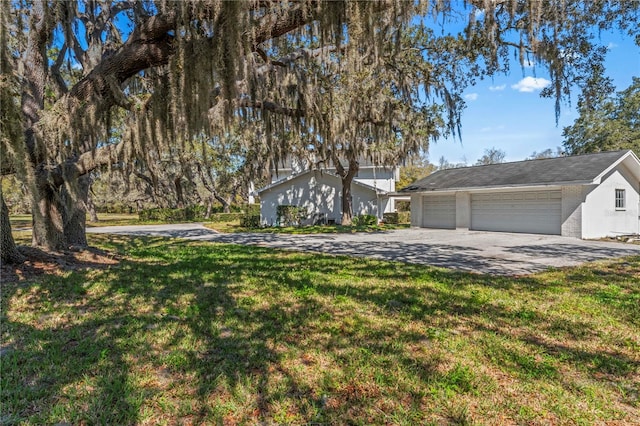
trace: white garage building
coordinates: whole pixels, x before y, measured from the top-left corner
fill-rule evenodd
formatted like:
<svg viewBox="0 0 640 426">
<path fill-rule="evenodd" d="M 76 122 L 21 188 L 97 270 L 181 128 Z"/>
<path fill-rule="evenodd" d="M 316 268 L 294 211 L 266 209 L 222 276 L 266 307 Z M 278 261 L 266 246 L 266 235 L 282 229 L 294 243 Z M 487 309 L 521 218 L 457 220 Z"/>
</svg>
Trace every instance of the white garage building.
<svg viewBox="0 0 640 426">
<path fill-rule="evenodd" d="M 417 227 L 453 229 L 458 228 L 474 230 L 549 234 L 583 238 L 596 238 L 640 233 L 640 160 L 631 150 L 583 155 L 441 170 L 402 189 L 400 194 L 411 194 L 411 224 Z"/>
</svg>

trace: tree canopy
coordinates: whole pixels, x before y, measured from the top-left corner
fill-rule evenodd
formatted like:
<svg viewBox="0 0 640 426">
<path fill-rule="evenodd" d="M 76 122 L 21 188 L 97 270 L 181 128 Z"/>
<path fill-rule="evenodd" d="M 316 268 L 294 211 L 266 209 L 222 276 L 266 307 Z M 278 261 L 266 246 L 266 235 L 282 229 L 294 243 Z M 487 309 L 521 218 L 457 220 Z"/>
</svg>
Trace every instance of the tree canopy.
<svg viewBox="0 0 640 426">
<path fill-rule="evenodd" d="M 505 162 L 506 152 L 497 148 L 493 147 L 491 148 L 485 149 L 483 156 L 476 161 L 475 166 L 484 165 L 497 164 Z"/>
<path fill-rule="evenodd" d="M 598 45 L 598 31 L 616 28 L 638 37 L 638 2 L 555 0 L 474 0 L 463 4 L 448 0 L 422 1 L 387 0 L 369 1 L 269 0 L 228 1 L 216 0 L 74 0 L 19 0 L 0 3 L 2 49 L 2 173 L 18 173 L 31 194 L 35 245 L 58 249 L 85 243 L 82 205 L 88 194 L 87 174 L 103 166 L 134 170 L 137 164 L 157 162 L 158 153 L 175 153 L 189 145 L 195 149 L 210 138 L 226 138 L 234 129 L 243 128 L 243 141 L 258 157 L 265 170 L 284 157 L 311 149 L 335 161 L 339 152 L 347 162 L 361 154 L 377 162 L 389 157 L 399 160 L 427 149 L 429 140 L 458 129 L 464 103 L 459 93 L 475 80 L 497 72 L 507 72 L 514 54 L 522 64 L 531 61 L 548 70 L 553 83 L 542 95 L 556 97 L 557 109 L 573 88 L 589 89 L 596 64 L 601 64 L 606 48 Z"/>
<path fill-rule="evenodd" d="M 631 85 L 626 89 L 613 94 L 606 90 L 596 96 L 588 99 L 582 96 L 578 104 L 579 116 L 572 125 L 564 128 L 563 133 L 564 140 L 563 145 L 567 152 L 574 155 L 579 154 L 614 150 L 633 149 L 636 153 L 640 152 L 640 77 L 634 77 Z"/>
</svg>

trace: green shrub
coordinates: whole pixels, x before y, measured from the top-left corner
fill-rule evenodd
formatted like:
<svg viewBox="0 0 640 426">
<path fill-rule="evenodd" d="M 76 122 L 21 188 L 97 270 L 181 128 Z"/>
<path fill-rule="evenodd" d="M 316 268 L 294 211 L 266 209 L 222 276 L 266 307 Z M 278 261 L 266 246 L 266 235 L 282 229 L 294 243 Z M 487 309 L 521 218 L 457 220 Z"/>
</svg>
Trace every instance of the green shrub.
<svg viewBox="0 0 640 426">
<path fill-rule="evenodd" d="M 230 222 L 240 220 L 245 216 L 258 216 L 257 225 L 259 227 L 259 205 L 255 205 L 257 209 L 251 205 L 250 213 L 243 213 L 239 211 L 232 213 L 223 213 L 218 209 L 213 208 L 213 212 L 209 218 L 205 218 L 206 212 L 206 206 L 194 205 L 182 209 L 160 208 L 155 208 L 143 210 L 139 212 L 139 220 L 144 221 L 182 222 L 187 221 Z"/>
<path fill-rule="evenodd" d="M 406 200 L 400 200 L 396 201 L 395 205 L 398 212 L 409 212 L 410 210 L 410 201 Z"/>
<path fill-rule="evenodd" d="M 398 224 L 399 222 L 399 214 L 396 212 L 391 212 L 387 213 L 383 213 L 383 219 L 384 223 L 389 224 Z"/>
<path fill-rule="evenodd" d="M 282 226 L 299 226 L 302 220 L 308 216 L 307 211 L 305 207 L 301 207 L 289 205 L 278 205 L 277 208 L 277 222 Z"/>
<path fill-rule="evenodd" d="M 371 226 L 376 225 L 378 224 L 378 220 L 377 216 L 373 215 L 365 214 L 367 215 L 361 215 L 355 216 L 352 220 L 353 225 L 358 226 Z"/>
<path fill-rule="evenodd" d="M 260 204 L 247 204 L 242 206 L 242 211 L 249 215 L 260 215 Z"/>
<path fill-rule="evenodd" d="M 249 214 L 245 214 L 240 216 L 240 225 L 241 227 L 250 228 L 258 228 L 260 225 L 260 215 Z"/>
<path fill-rule="evenodd" d="M 206 210 L 204 206 L 191 206 L 189 207 L 180 209 L 162 208 L 156 208 L 143 210 L 139 212 L 139 219 L 143 221 L 152 221 L 154 220 L 159 221 L 170 222 L 195 221 L 204 220 L 204 217 Z"/>
<path fill-rule="evenodd" d="M 411 212 L 409 211 L 401 211 L 403 212 L 398 212 L 398 223 L 401 224 L 406 224 L 411 222 Z"/>
<path fill-rule="evenodd" d="M 132 213 L 135 209 L 131 206 L 120 202 L 115 202 L 107 204 L 101 205 L 96 205 L 96 211 L 99 213 L 105 213 L 124 214 L 128 214 Z"/>
<path fill-rule="evenodd" d="M 206 207 L 201 205 L 193 205 L 195 206 L 190 206 L 184 209 L 185 211 L 185 216 L 187 220 L 203 220 L 205 215 L 206 215 Z"/>
</svg>

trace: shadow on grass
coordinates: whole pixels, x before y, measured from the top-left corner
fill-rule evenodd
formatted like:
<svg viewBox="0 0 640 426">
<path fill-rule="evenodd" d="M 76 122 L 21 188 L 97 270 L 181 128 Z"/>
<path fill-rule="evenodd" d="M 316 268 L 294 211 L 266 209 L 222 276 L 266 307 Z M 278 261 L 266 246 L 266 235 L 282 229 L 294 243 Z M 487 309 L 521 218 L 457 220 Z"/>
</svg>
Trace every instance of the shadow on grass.
<svg viewBox="0 0 640 426">
<path fill-rule="evenodd" d="M 560 325 L 531 307 L 500 304 L 481 290 L 515 294 L 535 294 L 569 290 L 580 283 L 572 277 L 567 281 L 483 276 L 405 264 L 307 254 L 284 253 L 271 249 L 234 245 L 187 243 L 155 238 L 108 238 L 102 245 L 142 260 L 123 262 L 119 268 L 97 272 L 77 272 L 62 278 L 52 277 L 30 287 L 15 285 L 2 290 L 3 334 L 13 340 L 12 349 L 2 356 L 2 397 L 12 422 L 129 424 L 160 421 L 154 409 L 182 422 L 199 423 L 312 422 L 379 421 L 375 414 L 379 400 L 408 398 L 395 410 L 421 410 L 420 400 L 444 392 L 445 397 L 482 391 L 482 378 L 461 364 L 451 368 L 448 351 L 437 349 L 427 356 L 419 356 L 406 348 L 438 347 L 462 324 L 472 324 L 469 337 L 485 336 L 480 345 L 489 364 L 524 378 L 559 380 L 559 364 L 587 364 L 591 375 L 606 372 L 612 388 L 639 368 L 637 360 L 612 352 L 578 350 L 524 335 L 508 335 L 511 329 L 555 331 Z M 590 323 L 576 321 L 572 328 L 577 336 L 598 336 Z M 414 330 L 402 330 L 397 324 L 416 322 Z M 311 366 L 318 369 L 309 372 L 317 378 L 304 379 Z M 399 370 L 409 383 L 402 384 L 397 377 Z M 371 312 L 377 322 L 357 312 Z M 193 395 L 181 389 L 195 389 Z"/>
<path fill-rule="evenodd" d="M 88 303 L 82 283 L 83 273 L 77 273 L 65 279 L 46 279 L 40 284 L 34 284 L 31 288 L 19 287 L 16 283 L 3 287 L 2 312 L 12 314 L 18 314 L 8 302 L 20 292 L 37 293 L 35 297 L 29 299 L 37 308 L 31 312 L 30 321 L 3 318 L 2 323 L 3 342 L 8 336 L 13 339 L 10 350 L 2 354 L 2 424 L 19 424 L 28 418 L 32 424 L 52 424 L 58 422 L 70 422 L 74 424 L 130 424 L 136 421 L 140 407 L 129 379 L 129 369 L 124 357 L 128 351 L 117 343 L 117 339 L 128 332 L 128 324 L 134 321 L 135 317 L 122 311 L 116 316 L 85 321 L 72 325 L 67 324 L 68 319 L 85 315 L 88 311 L 99 309 L 99 304 Z M 82 382 L 88 377 L 97 378 L 97 382 L 87 388 Z M 73 408 L 77 398 L 86 405 L 81 409 Z M 71 310 L 60 308 L 64 305 L 74 305 L 77 309 Z"/>
</svg>

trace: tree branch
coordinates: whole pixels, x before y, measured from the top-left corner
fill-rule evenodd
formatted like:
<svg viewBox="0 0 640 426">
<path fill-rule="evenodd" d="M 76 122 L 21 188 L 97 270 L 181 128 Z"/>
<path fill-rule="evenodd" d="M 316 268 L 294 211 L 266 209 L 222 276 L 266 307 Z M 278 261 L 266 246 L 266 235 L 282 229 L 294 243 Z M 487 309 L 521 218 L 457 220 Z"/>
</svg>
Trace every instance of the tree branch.
<svg viewBox="0 0 640 426">
<path fill-rule="evenodd" d="M 237 102 L 237 106 L 240 108 L 256 108 L 264 110 L 278 114 L 284 115 L 295 118 L 300 118 L 305 116 L 305 112 L 303 110 L 285 107 L 270 101 L 252 101 L 248 99 L 242 99 Z"/>
<path fill-rule="evenodd" d="M 311 59 L 324 56 L 330 53 L 345 50 L 347 46 L 343 44 L 339 47 L 331 45 L 332 46 L 326 46 L 314 49 L 301 48 L 276 60 L 265 59 L 265 64 L 257 68 L 256 73 L 260 75 L 272 70 L 274 65 L 285 67 L 290 65 L 301 59 Z"/>
<path fill-rule="evenodd" d="M 47 178 L 40 181 L 45 181 L 54 186 L 58 187 L 64 184 L 65 179 L 76 178 L 84 175 L 94 170 L 99 167 L 112 164 L 120 157 L 125 146 L 125 142 L 118 142 L 120 143 L 110 145 L 84 153 L 76 158 L 70 159 L 51 168 L 43 167 L 38 170 L 38 174 L 45 174 Z"/>
<path fill-rule="evenodd" d="M 50 74 L 57 90 L 58 96 L 62 96 L 68 92 L 68 88 L 61 74 L 60 73 L 60 69 L 64 61 L 68 47 L 66 41 L 59 52 L 55 62 L 50 70 Z"/>
<path fill-rule="evenodd" d="M 281 11 L 276 11 L 266 14 L 261 18 L 253 40 L 253 50 L 257 49 L 260 44 L 266 41 L 283 35 L 298 28 L 303 25 L 311 22 L 315 19 L 316 3 L 312 2 L 311 7 L 299 5 L 290 10 L 283 16 Z"/>
</svg>

